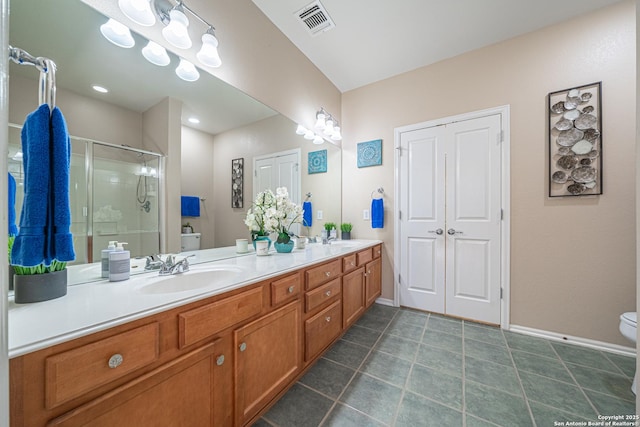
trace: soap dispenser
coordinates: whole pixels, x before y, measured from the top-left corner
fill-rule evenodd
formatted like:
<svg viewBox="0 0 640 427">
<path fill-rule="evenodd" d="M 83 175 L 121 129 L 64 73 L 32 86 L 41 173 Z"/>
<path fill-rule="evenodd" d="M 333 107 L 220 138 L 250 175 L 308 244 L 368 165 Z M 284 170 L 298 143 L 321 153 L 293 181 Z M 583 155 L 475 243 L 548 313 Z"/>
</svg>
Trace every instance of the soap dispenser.
<svg viewBox="0 0 640 427">
<path fill-rule="evenodd" d="M 121 242 L 117 244 L 115 251 L 109 253 L 109 281 L 121 281 L 129 279 L 130 275 L 130 251 L 124 249 L 123 245 L 128 244 L 125 242 Z"/>
<path fill-rule="evenodd" d="M 109 254 L 116 250 L 117 241 L 109 241 L 108 248 L 101 251 L 101 278 L 109 278 Z"/>
</svg>

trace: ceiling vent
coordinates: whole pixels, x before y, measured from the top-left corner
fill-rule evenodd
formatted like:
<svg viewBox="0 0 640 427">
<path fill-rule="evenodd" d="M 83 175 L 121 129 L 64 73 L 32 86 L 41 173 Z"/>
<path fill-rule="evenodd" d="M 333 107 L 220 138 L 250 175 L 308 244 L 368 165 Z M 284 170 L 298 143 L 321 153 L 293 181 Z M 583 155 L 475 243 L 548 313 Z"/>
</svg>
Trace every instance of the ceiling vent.
<svg viewBox="0 0 640 427">
<path fill-rule="evenodd" d="M 316 0 L 297 12 L 296 15 L 304 27 L 308 30 L 311 35 L 315 35 L 329 30 L 335 27 L 335 24 L 332 20 L 324 7 L 319 0 Z"/>
</svg>

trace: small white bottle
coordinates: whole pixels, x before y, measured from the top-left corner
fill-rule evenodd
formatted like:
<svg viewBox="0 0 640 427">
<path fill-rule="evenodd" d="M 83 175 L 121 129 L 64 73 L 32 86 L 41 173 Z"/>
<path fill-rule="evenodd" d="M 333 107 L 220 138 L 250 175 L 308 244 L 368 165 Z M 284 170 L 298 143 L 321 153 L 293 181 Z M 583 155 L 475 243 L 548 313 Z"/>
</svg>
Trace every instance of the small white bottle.
<svg viewBox="0 0 640 427">
<path fill-rule="evenodd" d="M 125 242 L 118 243 L 115 251 L 109 253 L 109 281 L 121 281 L 129 279 L 130 275 L 130 251 L 124 249 L 123 245 L 128 244 Z"/>
<path fill-rule="evenodd" d="M 109 278 L 109 254 L 116 250 L 117 241 L 109 241 L 108 248 L 101 251 L 101 278 Z"/>
</svg>

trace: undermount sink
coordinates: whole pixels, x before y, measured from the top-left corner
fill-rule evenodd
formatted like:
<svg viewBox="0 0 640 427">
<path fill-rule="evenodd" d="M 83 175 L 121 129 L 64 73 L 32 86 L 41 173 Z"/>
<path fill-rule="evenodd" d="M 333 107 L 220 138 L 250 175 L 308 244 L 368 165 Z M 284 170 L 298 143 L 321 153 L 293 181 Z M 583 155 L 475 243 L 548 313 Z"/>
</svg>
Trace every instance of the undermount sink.
<svg viewBox="0 0 640 427">
<path fill-rule="evenodd" d="M 189 271 L 179 274 L 164 276 L 155 276 L 149 279 L 137 288 L 138 292 L 146 294 L 160 294 L 173 293 L 196 290 L 202 288 L 209 287 L 236 277 L 244 271 L 236 266 L 213 266 L 204 268 L 198 267 Z"/>
</svg>

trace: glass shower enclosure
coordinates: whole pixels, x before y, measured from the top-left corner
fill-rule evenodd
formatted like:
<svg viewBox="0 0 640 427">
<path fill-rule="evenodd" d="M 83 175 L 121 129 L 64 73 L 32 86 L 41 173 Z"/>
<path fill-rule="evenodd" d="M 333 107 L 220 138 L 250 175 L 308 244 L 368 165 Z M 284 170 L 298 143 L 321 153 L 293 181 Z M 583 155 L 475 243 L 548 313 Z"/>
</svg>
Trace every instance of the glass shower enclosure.
<svg viewBox="0 0 640 427">
<path fill-rule="evenodd" d="M 129 147 L 116 145 L 71 136 L 70 197 L 72 223 L 71 227 L 76 255 L 76 260 L 68 264 L 82 264 L 100 261 L 101 250 L 106 249 L 109 241 L 127 242 L 126 247 L 134 257 L 156 254 L 160 253 L 160 219 L 161 181 L 164 159 L 163 155 Z M 24 174 L 20 134 L 20 126 L 10 124 L 9 137 L 8 171 L 16 179 L 16 221 L 19 226 L 23 195 Z"/>
</svg>

